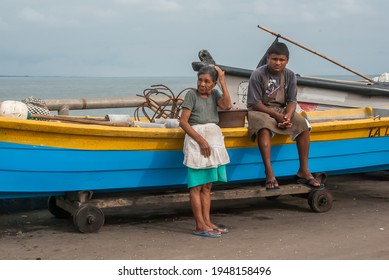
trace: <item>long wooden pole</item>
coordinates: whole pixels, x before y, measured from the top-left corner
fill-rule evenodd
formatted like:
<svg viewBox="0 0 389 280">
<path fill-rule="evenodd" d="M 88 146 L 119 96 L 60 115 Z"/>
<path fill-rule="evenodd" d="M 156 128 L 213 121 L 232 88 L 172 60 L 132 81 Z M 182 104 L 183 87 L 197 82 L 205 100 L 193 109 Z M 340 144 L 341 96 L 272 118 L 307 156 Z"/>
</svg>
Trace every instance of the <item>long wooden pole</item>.
<svg viewBox="0 0 389 280">
<path fill-rule="evenodd" d="M 112 122 L 101 120 L 96 120 L 80 118 L 76 118 L 68 116 L 61 116 L 49 115 L 31 114 L 31 118 L 40 119 L 61 121 L 74 123 L 89 124 L 100 125 L 109 126 L 124 127 L 128 127 L 132 124 L 129 122 Z"/>
<path fill-rule="evenodd" d="M 372 83 L 374 83 L 374 81 L 370 78 L 360 73 L 359 73 L 352 69 L 338 62 L 319 53 L 300 44 L 296 42 L 295 42 L 288 38 L 270 30 L 262 26 L 257 25 L 259 26 L 257 27 L 275 36 L 283 39 L 300 47 L 323 58 L 347 70 L 367 80 Z"/>
</svg>

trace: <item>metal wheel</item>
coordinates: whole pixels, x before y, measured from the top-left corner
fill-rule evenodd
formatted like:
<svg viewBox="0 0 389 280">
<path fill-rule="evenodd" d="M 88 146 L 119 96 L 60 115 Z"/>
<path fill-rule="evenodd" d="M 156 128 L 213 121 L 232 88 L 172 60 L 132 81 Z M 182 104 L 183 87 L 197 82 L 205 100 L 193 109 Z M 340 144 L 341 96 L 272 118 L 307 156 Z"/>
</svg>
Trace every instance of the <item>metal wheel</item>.
<svg viewBox="0 0 389 280">
<path fill-rule="evenodd" d="M 79 232 L 84 233 L 91 233 L 96 232 L 103 226 L 104 222 L 104 215 L 101 209 L 97 207 L 89 205 L 83 205 L 77 210 L 73 216 L 73 223 L 75 227 Z"/>
<path fill-rule="evenodd" d="M 55 217 L 63 219 L 66 219 L 71 217 L 71 213 L 70 213 L 56 205 L 56 197 L 54 196 L 50 196 L 48 199 L 47 203 L 47 207 L 50 213 L 54 215 Z"/>
<path fill-rule="evenodd" d="M 332 207 L 333 198 L 331 193 L 327 190 L 324 189 L 320 190 L 312 190 L 309 194 L 308 198 L 308 202 L 312 210 L 319 213 L 321 212 L 325 212 L 329 211 Z"/>
</svg>

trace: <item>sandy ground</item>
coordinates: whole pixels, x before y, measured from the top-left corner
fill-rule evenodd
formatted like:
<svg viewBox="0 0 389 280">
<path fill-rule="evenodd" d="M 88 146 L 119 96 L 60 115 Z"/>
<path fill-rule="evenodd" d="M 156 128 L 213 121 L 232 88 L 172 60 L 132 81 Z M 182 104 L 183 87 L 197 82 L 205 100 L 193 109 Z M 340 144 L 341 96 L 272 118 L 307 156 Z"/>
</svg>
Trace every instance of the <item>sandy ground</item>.
<svg viewBox="0 0 389 280">
<path fill-rule="evenodd" d="M 117 208 L 105 212 L 105 224 L 97 233 L 83 234 L 74 230 L 72 219 L 57 219 L 47 209 L 0 215 L 0 259 L 5 260 L 59 259 L 64 260 L 153 260 L 157 259 L 168 260 L 222 259 L 231 260 L 259 259 L 276 260 L 331 260 L 335 259 L 366 260 L 389 260 L 389 173 L 385 172 L 328 177 L 327 184 L 334 198 L 332 210 L 324 213 L 316 213 L 311 210 L 306 199 L 283 195 L 273 202 L 262 198 L 233 201 L 215 201 L 212 205 L 212 216 L 215 223 L 227 226 L 231 231 L 217 239 L 198 237 L 190 234 L 194 227 L 194 223 L 189 205 L 184 203 L 139 208 Z"/>
</svg>

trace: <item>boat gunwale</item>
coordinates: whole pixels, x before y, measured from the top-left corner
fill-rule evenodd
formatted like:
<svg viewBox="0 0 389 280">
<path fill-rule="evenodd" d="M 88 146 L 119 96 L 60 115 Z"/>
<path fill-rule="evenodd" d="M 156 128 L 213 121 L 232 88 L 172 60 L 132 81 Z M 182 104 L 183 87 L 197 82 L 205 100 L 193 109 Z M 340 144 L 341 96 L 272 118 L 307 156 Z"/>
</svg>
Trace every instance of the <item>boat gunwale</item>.
<svg viewBox="0 0 389 280">
<path fill-rule="evenodd" d="M 165 138 L 184 138 L 185 132 L 180 128 L 152 128 L 130 127 L 112 127 L 90 124 L 78 124 L 47 121 L 33 120 L 26 120 L 10 118 L 0 117 L 0 129 L 8 129 L 32 131 L 46 133 L 81 135 L 96 136 L 119 137 Z M 389 117 L 374 118 L 372 115 L 367 117 L 358 119 L 346 119 L 315 121 L 311 123 L 312 129 L 312 133 L 318 131 L 322 132 L 326 131 L 343 130 L 388 126 L 389 124 Z M 248 129 L 245 125 L 244 127 L 225 128 L 221 128 L 222 132 L 225 137 L 238 137 L 247 136 Z"/>
</svg>

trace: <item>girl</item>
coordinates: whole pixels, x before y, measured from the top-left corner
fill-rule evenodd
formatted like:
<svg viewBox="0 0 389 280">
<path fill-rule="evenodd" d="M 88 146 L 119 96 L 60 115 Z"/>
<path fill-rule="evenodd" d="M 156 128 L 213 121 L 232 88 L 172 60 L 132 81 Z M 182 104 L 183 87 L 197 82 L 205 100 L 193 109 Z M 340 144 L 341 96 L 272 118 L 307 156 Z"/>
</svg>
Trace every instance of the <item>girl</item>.
<svg viewBox="0 0 389 280">
<path fill-rule="evenodd" d="M 224 73 L 218 66 L 204 66 L 198 71 L 197 90 L 191 90 L 186 95 L 182 106 L 183 110 L 180 119 L 180 126 L 186 133 L 184 144 L 184 163 L 188 168 L 188 186 L 190 193 L 190 198 L 191 206 L 196 223 L 196 228 L 192 234 L 207 237 L 220 237 L 222 233 L 227 233 L 228 229 L 224 228 L 220 228 L 211 222 L 210 215 L 210 210 L 211 202 L 210 193 L 213 181 L 227 182 L 225 164 L 229 163 L 229 159 L 227 151 L 224 145 L 224 139 L 220 128 L 217 124 L 219 120 L 218 115 L 218 108 L 225 110 L 231 109 L 231 99 L 226 85 Z M 222 94 L 218 90 L 213 88 L 217 85 L 218 77 Z"/>
</svg>

